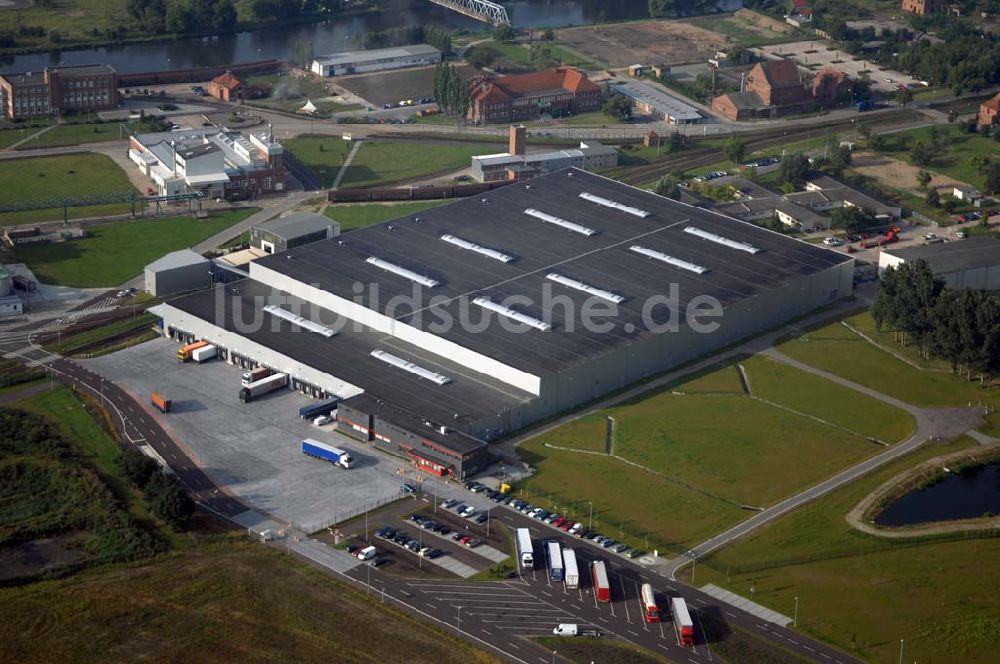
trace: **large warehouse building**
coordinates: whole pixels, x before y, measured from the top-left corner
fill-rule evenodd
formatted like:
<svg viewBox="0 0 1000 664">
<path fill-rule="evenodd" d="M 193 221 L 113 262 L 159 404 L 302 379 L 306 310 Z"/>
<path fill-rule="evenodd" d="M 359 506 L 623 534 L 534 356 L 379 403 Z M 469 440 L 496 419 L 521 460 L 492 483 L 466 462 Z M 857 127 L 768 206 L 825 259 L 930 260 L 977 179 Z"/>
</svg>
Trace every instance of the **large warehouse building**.
<svg viewBox="0 0 1000 664">
<path fill-rule="evenodd" d="M 249 264 L 249 279 L 169 301 L 151 309 L 163 319 L 164 333 L 178 340 L 207 339 L 219 345 L 228 360 L 241 366 L 266 365 L 291 374 L 293 387 L 315 396 L 340 396 L 337 419 L 340 430 L 407 457 L 428 471 L 466 475 L 486 466 L 486 442 L 844 298 L 852 292 L 853 258 L 708 211 L 679 203 L 576 169 L 567 169 L 467 199 L 259 259 Z M 715 302 L 717 317 L 708 317 Z"/>
<path fill-rule="evenodd" d="M 311 63 L 310 71 L 322 77 L 355 74 L 435 64 L 442 61 L 442 52 L 426 43 L 363 51 L 342 52 L 319 57 Z"/>
<path fill-rule="evenodd" d="M 975 237 L 959 241 L 883 250 L 879 257 L 879 270 L 921 260 L 925 261 L 936 276 L 944 281 L 948 288 L 966 288 L 980 290 L 1000 290 L 1000 240 L 988 237 Z"/>
</svg>

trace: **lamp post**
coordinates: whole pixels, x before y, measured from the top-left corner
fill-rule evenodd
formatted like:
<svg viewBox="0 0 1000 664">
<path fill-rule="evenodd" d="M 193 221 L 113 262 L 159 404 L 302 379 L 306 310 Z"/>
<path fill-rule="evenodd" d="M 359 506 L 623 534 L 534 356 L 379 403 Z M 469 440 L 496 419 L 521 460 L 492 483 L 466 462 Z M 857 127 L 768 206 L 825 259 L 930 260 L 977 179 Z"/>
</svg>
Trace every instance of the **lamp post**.
<svg viewBox="0 0 1000 664">
<path fill-rule="evenodd" d="M 463 607 L 459 604 L 457 607 L 457 631 L 460 636 L 461 634 L 461 611 Z"/>
<path fill-rule="evenodd" d="M 797 627 L 797 621 L 798 603 L 799 599 L 797 595 L 794 598 L 795 604 L 793 618 L 793 627 Z"/>
<path fill-rule="evenodd" d="M 588 525 L 588 531 L 592 530 L 593 507 L 593 502 L 588 500 L 590 510 L 589 514 Z"/>
<path fill-rule="evenodd" d="M 904 647 L 904 639 L 900 638 L 900 643 L 899 664 L 902 664 L 903 659 Z"/>
</svg>

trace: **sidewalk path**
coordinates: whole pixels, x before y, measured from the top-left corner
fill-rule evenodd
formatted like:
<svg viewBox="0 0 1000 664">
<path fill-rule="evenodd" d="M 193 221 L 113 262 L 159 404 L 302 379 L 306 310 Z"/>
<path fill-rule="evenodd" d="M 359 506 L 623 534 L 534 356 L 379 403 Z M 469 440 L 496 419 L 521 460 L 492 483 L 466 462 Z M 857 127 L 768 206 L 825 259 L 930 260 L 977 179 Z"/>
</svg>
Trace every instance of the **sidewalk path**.
<svg viewBox="0 0 1000 664">
<path fill-rule="evenodd" d="M 364 141 L 362 140 L 353 141 L 353 145 L 350 152 L 344 161 L 333 182 L 331 189 L 338 189 L 340 183 L 347 172 L 354 158 Z"/>
</svg>

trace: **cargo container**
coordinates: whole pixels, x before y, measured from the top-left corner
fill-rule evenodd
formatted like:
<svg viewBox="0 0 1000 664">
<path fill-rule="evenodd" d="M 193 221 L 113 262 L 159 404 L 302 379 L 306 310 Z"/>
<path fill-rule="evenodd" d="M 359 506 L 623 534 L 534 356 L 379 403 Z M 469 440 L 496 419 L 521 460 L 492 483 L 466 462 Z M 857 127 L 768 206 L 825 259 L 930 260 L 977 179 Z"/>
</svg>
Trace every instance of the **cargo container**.
<svg viewBox="0 0 1000 664">
<path fill-rule="evenodd" d="M 251 383 L 241 389 L 239 393 L 239 399 L 244 402 L 248 402 L 263 395 L 286 386 L 288 381 L 288 375 L 284 373 L 276 373 Z"/>
<path fill-rule="evenodd" d="M 270 368 L 261 366 L 262 367 L 257 367 L 251 370 L 244 371 L 241 378 L 241 385 L 245 387 L 252 383 L 271 375 L 272 372 Z"/>
<path fill-rule="evenodd" d="M 545 549 L 547 557 L 549 580 L 559 582 L 563 581 L 564 573 L 562 554 L 560 543 L 556 540 L 547 540 L 545 543 Z"/>
<path fill-rule="evenodd" d="M 201 363 L 209 360 L 217 356 L 218 352 L 218 348 L 214 345 L 208 344 L 192 351 L 190 355 L 191 359 L 197 363 Z"/>
<path fill-rule="evenodd" d="M 579 587 L 579 573 L 575 551 L 567 548 L 563 550 L 564 576 L 564 581 L 567 589 L 575 589 Z"/>
<path fill-rule="evenodd" d="M 534 565 L 533 554 L 533 545 L 528 528 L 518 528 L 516 531 L 516 537 L 518 556 L 522 569 L 527 570 L 533 569 Z"/>
<path fill-rule="evenodd" d="M 655 596 L 652 586 L 648 583 L 644 583 L 641 588 L 641 595 L 644 611 L 644 619 L 646 623 L 656 623 L 660 622 L 660 613 L 659 608 L 656 603 Z"/>
<path fill-rule="evenodd" d="M 312 439 L 307 438 L 301 441 L 301 447 L 303 454 L 328 461 L 347 469 L 351 468 L 353 464 L 353 459 L 347 451 L 337 447 Z"/>
<path fill-rule="evenodd" d="M 163 413 L 166 413 L 170 411 L 172 406 L 172 401 L 153 391 L 150 396 L 151 404 Z"/>
<path fill-rule="evenodd" d="M 308 404 L 299 408 L 299 417 L 305 419 L 313 419 L 322 415 L 329 415 L 331 411 L 335 409 L 339 402 L 339 398 L 336 397 L 322 401 Z"/>
<path fill-rule="evenodd" d="M 677 597 L 671 599 L 670 607 L 678 644 L 682 646 L 686 646 L 690 647 L 694 646 L 694 626 L 685 602 L 683 598 Z"/>
<path fill-rule="evenodd" d="M 177 359 L 182 362 L 186 362 L 192 359 L 191 354 L 194 351 L 210 344 L 207 341 L 201 340 L 183 346 L 178 349 L 176 355 Z"/>
<path fill-rule="evenodd" d="M 596 600 L 600 602 L 611 602 L 611 592 L 609 580 L 604 562 L 602 561 L 593 561 L 591 565 L 591 572 L 595 596 Z"/>
</svg>

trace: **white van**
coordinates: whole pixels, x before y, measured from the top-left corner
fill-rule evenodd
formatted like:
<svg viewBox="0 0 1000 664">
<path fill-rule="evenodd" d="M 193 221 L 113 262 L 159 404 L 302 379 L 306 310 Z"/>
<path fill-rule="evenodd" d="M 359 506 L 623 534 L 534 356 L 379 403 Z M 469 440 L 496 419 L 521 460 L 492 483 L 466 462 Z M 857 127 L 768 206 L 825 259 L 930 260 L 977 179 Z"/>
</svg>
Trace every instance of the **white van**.
<svg viewBox="0 0 1000 664">
<path fill-rule="evenodd" d="M 360 560 L 365 561 L 372 559 L 376 556 L 376 548 L 373 546 L 369 546 L 360 550 L 357 554 L 357 556 Z"/>
</svg>

